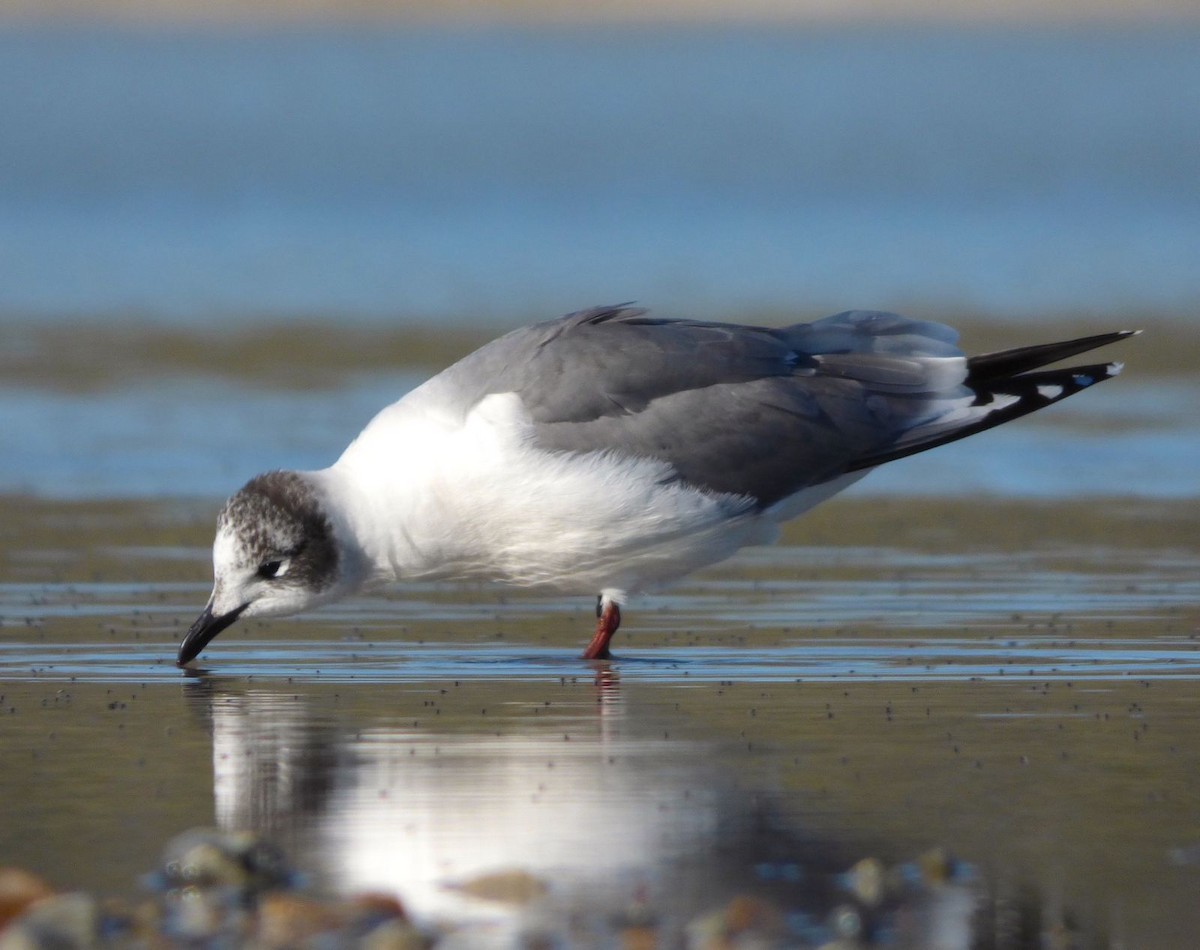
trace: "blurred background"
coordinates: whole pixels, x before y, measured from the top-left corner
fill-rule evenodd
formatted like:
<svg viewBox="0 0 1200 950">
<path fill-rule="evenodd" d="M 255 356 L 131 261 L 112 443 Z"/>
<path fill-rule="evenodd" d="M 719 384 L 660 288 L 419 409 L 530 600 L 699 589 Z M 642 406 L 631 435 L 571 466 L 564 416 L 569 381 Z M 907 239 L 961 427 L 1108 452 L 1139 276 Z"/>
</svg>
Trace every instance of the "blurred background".
<svg viewBox="0 0 1200 950">
<path fill-rule="evenodd" d="M 220 494 L 260 467 L 326 465 L 375 410 L 469 347 L 513 326 L 596 304 L 635 300 L 659 314 L 782 324 L 854 307 L 900 310 L 965 326 L 968 347 L 1013 345 L 1068 332 L 1167 324 L 1125 354 L 1157 353 L 1137 370 L 1187 369 L 1200 289 L 1200 18 L 1191 2 L 1067 0 L 1051 3 L 609 2 L 297 3 L 9 1 L 0 5 L 0 338 L 5 398 L 0 420 L 16 442 L 0 464 L 0 490 L 56 495 Z M 1175 494 L 1195 488 L 1123 470 L 1096 488 Z M 962 482 L 962 490 L 1055 492 L 1057 487 L 978 475 Z M 1144 396 L 1162 412 L 1189 417 L 1195 391 Z M 1095 401 L 1107 419 L 1125 405 Z"/>
</svg>

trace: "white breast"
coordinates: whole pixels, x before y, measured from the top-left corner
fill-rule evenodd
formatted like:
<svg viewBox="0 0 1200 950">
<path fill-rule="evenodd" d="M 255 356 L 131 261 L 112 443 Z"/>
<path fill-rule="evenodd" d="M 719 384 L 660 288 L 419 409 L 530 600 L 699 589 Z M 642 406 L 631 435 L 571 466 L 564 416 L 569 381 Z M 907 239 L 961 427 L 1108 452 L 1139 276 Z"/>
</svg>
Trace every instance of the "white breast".
<svg viewBox="0 0 1200 950">
<path fill-rule="evenodd" d="M 380 572 L 397 578 L 426 577 L 500 580 L 512 584 L 594 592 L 604 588 L 635 590 L 665 582 L 725 558 L 742 545 L 772 540 L 775 521 L 755 517 L 749 499 L 703 492 L 676 482 L 667 463 L 630 457 L 603 450 L 587 453 L 548 453 L 535 447 L 533 425 L 518 396 L 513 393 L 488 395 L 461 421 L 439 412 L 417 393 L 379 414 L 330 471 L 357 538 Z"/>
</svg>

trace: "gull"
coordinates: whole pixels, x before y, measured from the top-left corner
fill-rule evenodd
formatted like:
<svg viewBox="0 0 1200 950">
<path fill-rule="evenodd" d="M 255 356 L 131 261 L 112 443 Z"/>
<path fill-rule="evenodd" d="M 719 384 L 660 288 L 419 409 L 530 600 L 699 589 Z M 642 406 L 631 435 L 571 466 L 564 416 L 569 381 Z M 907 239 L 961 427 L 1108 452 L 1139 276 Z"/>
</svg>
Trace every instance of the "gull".
<svg viewBox="0 0 1200 950">
<path fill-rule="evenodd" d="M 606 660 L 628 595 L 662 587 L 700 568 L 722 561 L 744 546 L 773 543 L 782 524 L 848 487 L 877 466 L 983 431 L 1054 403 L 1120 373 L 1121 363 L 1108 363 L 1044 370 L 1044 366 L 1138 333 L 1123 331 L 966 357 L 952 327 L 878 311 L 852 311 L 780 328 L 653 318 L 643 309 L 623 305 L 585 310 L 513 331 L 473 352 L 378 413 L 331 467 L 314 471 L 273 471 L 253 477 L 219 512 L 213 550 L 214 585 L 209 601 L 179 646 L 178 665 L 192 662 L 215 636 L 243 617 L 292 615 L 370 587 L 404 580 L 486 582 L 597 596 L 597 628 L 582 657 Z"/>
</svg>

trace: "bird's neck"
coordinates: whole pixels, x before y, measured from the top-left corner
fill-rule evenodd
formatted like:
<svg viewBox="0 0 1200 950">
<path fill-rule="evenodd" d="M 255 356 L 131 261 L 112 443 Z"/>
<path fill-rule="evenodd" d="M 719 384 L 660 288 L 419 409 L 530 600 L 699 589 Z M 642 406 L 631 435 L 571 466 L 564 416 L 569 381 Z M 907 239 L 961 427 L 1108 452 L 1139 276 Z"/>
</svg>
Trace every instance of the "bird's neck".
<svg viewBox="0 0 1200 950">
<path fill-rule="evenodd" d="M 360 466 L 344 458 L 335 465 L 312 475 L 320 486 L 331 519 L 352 565 L 356 563 L 357 587 L 402 580 L 452 578 L 471 573 L 462 569 L 452 517 L 439 517 L 443 503 L 431 486 L 432 478 L 423 477 L 420 463 L 395 466 Z"/>
</svg>

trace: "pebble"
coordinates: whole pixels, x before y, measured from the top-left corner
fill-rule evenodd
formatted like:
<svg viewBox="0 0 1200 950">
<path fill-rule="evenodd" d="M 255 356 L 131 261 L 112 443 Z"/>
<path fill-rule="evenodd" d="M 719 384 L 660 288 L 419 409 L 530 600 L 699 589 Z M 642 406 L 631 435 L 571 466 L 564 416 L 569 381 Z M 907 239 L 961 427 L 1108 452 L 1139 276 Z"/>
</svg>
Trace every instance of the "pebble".
<svg viewBox="0 0 1200 950">
<path fill-rule="evenodd" d="M 757 890 L 737 894 L 720 905 L 684 919 L 670 913 L 670 891 L 658 897 L 640 883 L 625 906 L 605 915 L 604 908 L 564 907 L 563 895 L 541 878 L 517 867 L 447 884 L 455 892 L 497 905 L 510 915 L 505 924 L 445 920 L 423 927 L 413 923 L 400 899 L 390 893 L 365 893 L 343 897 L 310 893 L 280 850 L 259 835 L 198 828 L 172 839 L 165 848 L 161 869 L 141 879 L 147 893 L 139 899 L 102 901 L 84 893 L 55 893 L 50 884 L 26 870 L 0 867 L 0 950 L 174 950 L 178 948 L 251 948 L 255 950 L 451 950 L 484 946 L 527 950 L 575 946 L 580 942 L 637 950 L 682 946 L 690 950 L 769 950 L 804 947 L 808 950 L 860 950 L 891 945 L 922 946 L 921 907 L 953 907 L 966 922 L 978 897 L 970 875 L 942 849 L 932 849 L 906 864 L 889 866 L 876 857 L 865 857 L 842 874 L 819 874 L 795 862 L 756 865 L 748 883 Z"/>
<path fill-rule="evenodd" d="M 99 937 L 99 915 L 96 900 L 85 893 L 66 893 L 42 898 L 30 906 L 0 933 L 0 950 L 86 950 L 97 945 Z"/>
<path fill-rule="evenodd" d="M 452 889 L 469 896 L 494 902 L 516 905 L 524 905 L 544 896 L 548 891 L 547 885 L 540 879 L 522 870 L 507 870 L 487 874 L 456 884 L 448 885 Z"/>
<path fill-rule="evenodd" d="M 689 925 L 687 933 L 687 947 L 691 950 L 721 950 L 778 946 L 786 933 L 786 922 L 783 914 L 773 903 L 754 896 L 740 895 L 733 898 L 724 908 L 696 919 Z"/>
<path fill-rule="evenodd" d="M 39 877 L 23 869 L 8 867 L 0 867 L 0 929 L 25 911 L 33 902 L 52 896 L 54 892 L 50 885 Z"/>
<path fill-rule="evenodd" d="M 270 950 L 284 950 L 305 945 L 323 934 L 329 934 L 341 932 L 347 923 L 347 910 L 339 905 L 287 893 L 265 894 L 258 903 L 254 932 L 257 944 Z"/>
<path fill-rule="evenodd" d="M 172 839 L 164 850 L 162 878 L 167 887 L 190 886 L 204 887 L 225 886 L 251 891 L 289 885 L 293 874 L 279 849 L 261 837 L 248 832 L 225 832 L 215 829 L 200 828 L 188 831 Z"/>
</svg>

